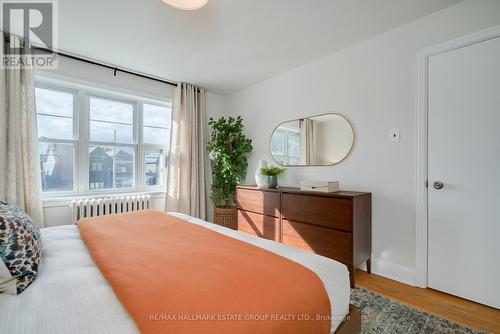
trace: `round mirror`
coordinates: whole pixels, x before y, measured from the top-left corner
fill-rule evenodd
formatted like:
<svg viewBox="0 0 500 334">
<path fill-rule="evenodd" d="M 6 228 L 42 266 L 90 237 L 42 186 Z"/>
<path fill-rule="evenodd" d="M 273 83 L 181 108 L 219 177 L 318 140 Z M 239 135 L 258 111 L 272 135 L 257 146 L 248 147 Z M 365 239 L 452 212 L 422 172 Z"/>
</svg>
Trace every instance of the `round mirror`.
<svg viewBox="0 0 500 334">
<path fill-rule="evenodd" d="M 271 136 L 270 143 L 271 154 L 276 162 L 283 166 L 328 166 L 337 164 L 346 158 L 350 152 L 354 142 L 354 131 L 349 121 L 344 117 L 338 114 L 332 113 L 283 122 L 276 127 Z"/>
</svg>

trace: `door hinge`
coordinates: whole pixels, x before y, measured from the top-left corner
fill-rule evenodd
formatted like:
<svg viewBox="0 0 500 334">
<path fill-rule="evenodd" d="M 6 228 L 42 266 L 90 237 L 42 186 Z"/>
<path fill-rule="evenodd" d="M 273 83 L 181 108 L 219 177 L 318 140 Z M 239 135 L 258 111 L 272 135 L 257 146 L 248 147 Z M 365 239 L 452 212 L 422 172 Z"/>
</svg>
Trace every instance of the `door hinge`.
<svg viewBox="0 0 500 334">
<path fill-rule="evenodd" d="M 426 180 L 425 185 L 426 188 L 428 188 L 428 180 Z"/>
</svg>

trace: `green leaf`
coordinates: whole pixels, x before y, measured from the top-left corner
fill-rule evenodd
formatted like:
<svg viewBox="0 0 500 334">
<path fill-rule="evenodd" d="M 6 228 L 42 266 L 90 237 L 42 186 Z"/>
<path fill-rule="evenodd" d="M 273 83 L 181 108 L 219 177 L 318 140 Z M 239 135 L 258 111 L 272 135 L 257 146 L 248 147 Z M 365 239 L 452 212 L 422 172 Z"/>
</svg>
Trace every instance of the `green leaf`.
<svg viewBox="0 0 500 334">
<path fill-rule="evenodd" d="M 282 176 L 286 170 L 285 168 L 282 168 L 278 166 L 268 166 L 260 169 L 260 173 L 265 176 Z"/>
<path fill-rule="evenodd" d="M 212 184 L 210 196 L 216 205 L 221 206 L 225 206 L 235 203 L 234 199 L 237 185 L 245 178 L 248 166 L 247 155 L 253 151 L 252 140 L 247 138 L 243 133 L 243 120 L 239 115 L 237 118 L 231 117 L 227 119 L 223 117 L 217 120 L 210 118 L 208 123 L 212 130 L 210 140 L 207 145 L 207 149 L 212 163 L 213 184 Z"/>
</svg>

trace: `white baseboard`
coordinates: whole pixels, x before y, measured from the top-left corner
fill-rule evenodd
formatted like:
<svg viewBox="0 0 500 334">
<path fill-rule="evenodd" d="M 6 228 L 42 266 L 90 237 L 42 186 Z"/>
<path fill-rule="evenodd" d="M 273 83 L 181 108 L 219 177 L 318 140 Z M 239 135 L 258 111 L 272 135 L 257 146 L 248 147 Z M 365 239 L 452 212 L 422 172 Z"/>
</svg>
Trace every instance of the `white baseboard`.
<svg viewBox="0 0 500 334">
<path fill-rule="evenodd" d="M 415 272 L 413 268 L 408 267 L 404 266 L 394 263 L 383 260 L 378 258 L 372 257 L 371 260 L 371 269 L 372 273 L 391 279 L 395 280 L 399 282 L 413 286 L 415 286 Z M 363 264 L 357 268 L 366 271 L 366 266 L 367 265 Z"/>
</svg>

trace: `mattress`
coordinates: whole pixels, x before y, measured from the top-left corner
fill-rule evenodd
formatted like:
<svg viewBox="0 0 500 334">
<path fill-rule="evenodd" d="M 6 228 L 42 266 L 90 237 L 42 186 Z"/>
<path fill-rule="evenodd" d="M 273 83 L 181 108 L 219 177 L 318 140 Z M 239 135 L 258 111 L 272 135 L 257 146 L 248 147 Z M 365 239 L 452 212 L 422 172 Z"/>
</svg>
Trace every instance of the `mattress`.
<svg viewBox="0 0 500 334">
<path fill-rule="evenodd" d="M 38 279 L 19 296 L 0 294 L 0 333 L 39 333 L 43 334 L 72 333 L 103 333 L 136 334 L 140 331 L 114 294 L 112 289 L 92 260 L 79 234 L 78 227 L 73 225 L 42 228 L 43 254 Z M 171 213 L 191 223 L 200 225 L 229 236 L 255 245 L 295 261 L 315 272 L 324 284 L 330 300 L 332 311 L 332 332 L 336 329 L 348 312 L 350 293 L 349 273 L 345 265 L 327 258 L 306 252 L 272 241 L 259 238 L 225 228 L 183 214 Z"/>
</svg>

